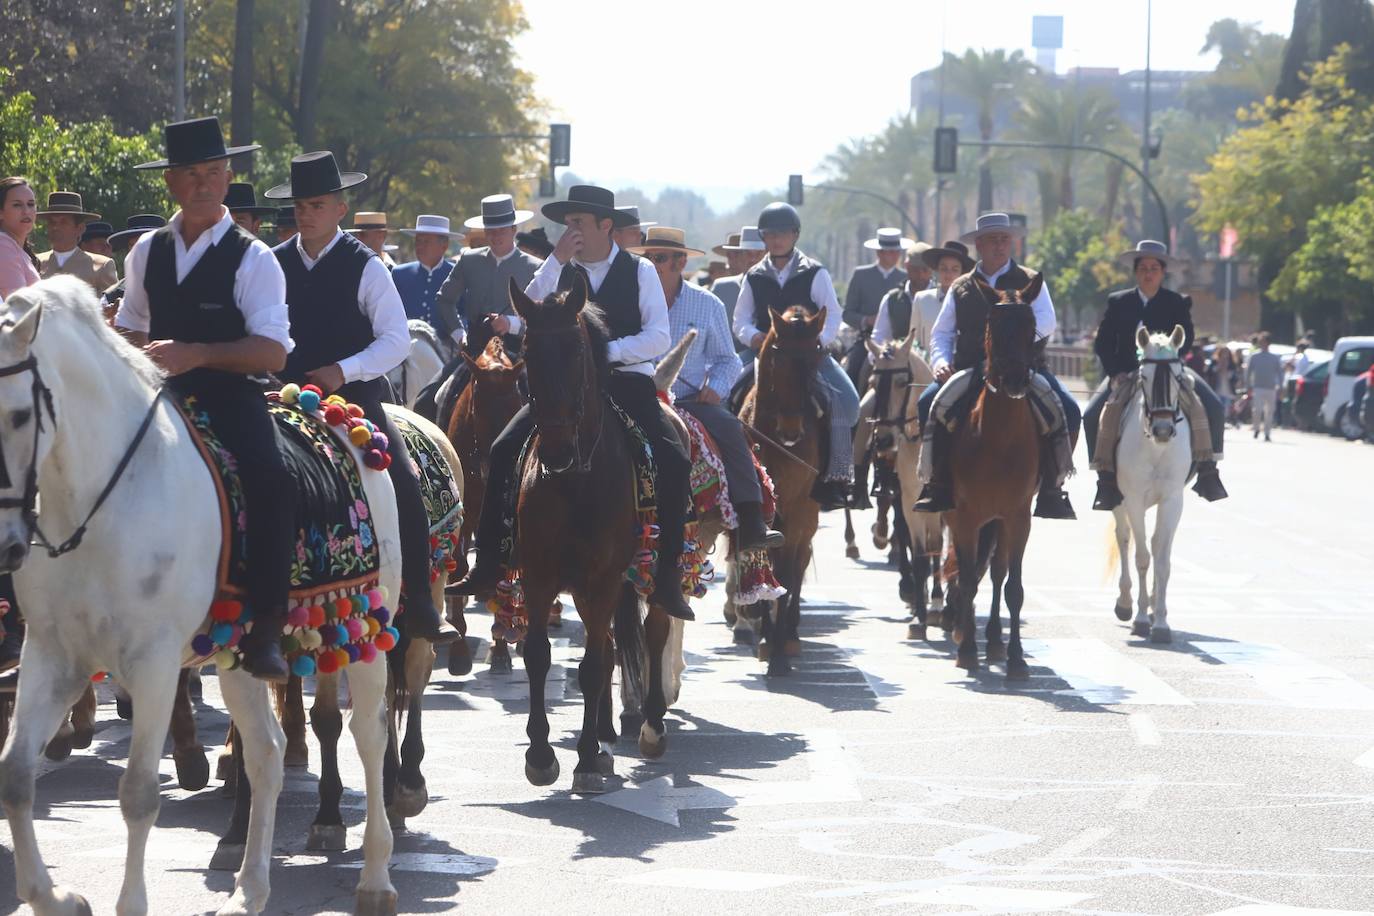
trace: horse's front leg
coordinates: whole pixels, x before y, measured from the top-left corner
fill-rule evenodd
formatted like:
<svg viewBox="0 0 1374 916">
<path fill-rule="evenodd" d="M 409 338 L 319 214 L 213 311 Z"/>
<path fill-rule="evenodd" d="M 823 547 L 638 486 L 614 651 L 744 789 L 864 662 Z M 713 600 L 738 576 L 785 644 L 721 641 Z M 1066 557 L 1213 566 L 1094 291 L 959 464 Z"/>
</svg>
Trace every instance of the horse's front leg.
<svg viewBox="0 0 1374 916">
<path fill-rule="evenodd" d="M 389 878 L 388 872 L 393 846 L 393 837 L 385 806 L 383 780 L 383 758 L 387 742 L 386 703 L 386 665 L 382 658 L 369 663 L 353 664 L 347 667 L 352 708 L 350 727 L 364 773 L 366 800 L 366 818 L 363 843 L 364 861 L 356 892 L 355 913 L 365 916 L 379 916 L 396 913 L 397 893 Z M 337 673 L 333 684 L 327 685 L 329 695 L 337 697 Z M 332 763 L 337 767 L 337 755 Z"/>
<path fill-rule="evenodd" d="M 986 645 L 986 658 L 989 663 L 1006 660 L 1008 656 L 1003 637 L 1000 617 L 1004 583 L 1008 574 L 1008 565 L 1007 558 L 1001 547 L 1002 533 L 999 534 L 990 565 L 990 573 L 992 584 L 992 596 L 988 622 L 985 629 Z"/>
<path fill-rule="evenodd" d="M 1133 506 L 1128 511 L 1131 535 L 1135 548 L 1135 561 L 1139 586 L 1136 615 L 1132 627 L 1132 634 L 1143 638 L 1149 635 L 1151 626 L 1150 607 L 1151 601 L 1148 575 L 1151 561 L 1147 523 L 1144 506 Z"/>
<path fill-rule="evenodd" d="M 845 521 L 845 541 L 846 545 L 845 554 L 846 558 L 851 559 L 857 559 L 861 556 L 856 541 L 856 536 L 852 521 L 851 510 L 847 507 L 843 510 Z"/>
<path fill-rule="evenodd" d="M 977 646 L 975 608 L 974 604 L 977 590 L 978 562 L 977 550 L 978 540 L 977 530 L 965 531 L 955 529 L 954 540 L 958 571 L 957 579 L 951 590 L 957 614 L 958 645 L 956 666 L 971 672 L 976 672 L 980 666 Z"/>
<path fill-rule="evenodd" d="M 177 684 L 176 654 L 159 654 L 155 656 L 169 661 L 164 664 L 144 664 L 126 681 L 139 713 L 133 723 L 126 768 L 119 785 L 119 801 L 128 832 L 125 875 L 115 910 L 121 914 L 144 914 L 148 909 L 144 870 L 144 859 L 148 835 L 156 819 L 160 806 L 158 767 L 166 737 Z"/>
<path fill-rule="evenodd" d="M 427 784 L 420 767 L 425 755 L 422 722 L 423 694 L 428 683 L 436 654 L 431 643 L 423 639 L 412 639 L 407 647 L 404 662 L 404 694 L 407 698 L 405 737 L 400 749 L 400 767 L 394 802 L 399 813 L 406 817 L 419 815 L 425 808 L 428 801 Z"/>
<path fill-rule="evenodd" d="M 179 786 L 187 791 L 198 791 L 206 786 L 209 780 L 209 765 L 208 758 L 198 738 L 193 701 L 189 691 L 190 668 L 179 671 L 171 714 L 171 732 L 174 746 L 173 755 Z"/>
<path fill-rule="evenodd" d="M 236 805 L 251 806 L 242 838 L 237 847 L 238 861 L 218 866 L 230 870 L 237 869 L 235 893 L 220 912 L 228 914 L 256 914 L 264 911 L 269 893 L 269 873 L 277 804 L 283 780 L 284 734 L 272 710 L 265 685 L 242 671 L 223 671 L 218 673 L 221 692 L 235 724 L 234 756 L 240 768 Z M 220 849 L 227 857 L 229 852 L 222 842 Z"/>
<path fill-rule="evenodd" d="M 1166 597 L 1171 568 L 1171 554 L 1173 541 L 1184 506 L 1184 494 L 1179 492 L 1174 494 L 1157 508 L 1152 548 L 1154 562 L 1153 619 L 1149 635 L 1151 643 L 1164 644 L 1172 641 L 1172 634 L 1168 620 Z"/>
<path fill-rule="evenodd" d="M 603 588 L 594 593 L 580 592 L 573 596 L 587 633 L 584 655 L 579 667 L 579 683 L 584 709 L 582 727 L 577 741 L 578 761 L 574 771 L 573 792 L 596 794 L 605 792 L 605 778 L 599 756 L 603 749 L 599 736 L 598 720 L 602 710 L 602 695 L 609 687 L 606 659 L 610 644 L 610 623 L 621 588 L 618 583 L 613 591 Z M 627 646 L 623 649 L 628 653 L 638 649 Z"/>
<path fill-rule="evenodd" d="M 1131 620 L 1133 599 L 1132 595 L 1131 560 L 1129 552 L 1131 540 L 1131 525 L 1124 507 L 1119 506 L 1113 510 L 1114 524 L 1114 534 L 1117 546 L 1118 558 L 1120 564 L 1119 593 L 1114 610 L 1116 618 L 1123 622 Z"/>
<path fill-rule="evenodd" d="M 525 774 L 532 785 L 549 786 L 559 777 L 559 764 L 549 741 L 550 728 L 545 709 L 546 679 L 551 666 L 551 647 L 547 631 L 547 610 L 555 596 L 549 588 L 538 590 L 527 587 L 526 594 L 529 625 L 525 640 L 524 660 L 529 684 L 529 708 L 526 732 L 531 744 L 526 752 Z"/>
<path fill-rule="evenodd" d="M 1005 592 L 1010 621 L 1011 632 L 1006 674 L 1007 680 L 1025 680 L 1029 678 L 1029 667 L 1025 660 L 1020 633 L 1021 613 L 1024 601 L 1023 568 L 1023 557 L 1031 525 L 1031 518 L 1028 513 L 1023 516 L 1003 523 L 1002 534 L 998 539 L 997 554 L 1007 572 Z"/>
<path fill-rule="evenodd" d="M 308 766 L 309 756 L 305 733 L 306 727 L 306 719 L 303 701 L 303 679 L 296 675 L 291 675 L 285 685 L 277 687 L 281 721 L 286 736 L 285 767 L 303 768 Z"/>
<path fill-rule="evenodd" d="M 665 672 L 665 651 L 669 641 L 671 622 L 669 617 L 661 611 L 651 607 L 644 624 L 644 631 L 649 667 L 647 682 L 648 687 L 644 710 L 644 719 L 639 738 L 639 747 L 642 755 L 648 759 L 657 759 L 663 756 L 666 749 L 666 727 L 664 721 L 667 705 L 667 701 L 664 690 L 665 676 L 671 677 L 671 672 Z"/>
<path fill-rule="evenodd" d="M 342 715 L 338 702 L 339 676 L 337 672 L 317 675 L 315 697 L 310 712 L 310 723 L 320 746 L 319 806 L 307 838 L 307 849 L 311 851 L 341 851 L 346 848 L 346 829 L 342 821 L 340 806 L 343 788 L 338 768 L 338 744 L 343 725 Z"/>
</svg>

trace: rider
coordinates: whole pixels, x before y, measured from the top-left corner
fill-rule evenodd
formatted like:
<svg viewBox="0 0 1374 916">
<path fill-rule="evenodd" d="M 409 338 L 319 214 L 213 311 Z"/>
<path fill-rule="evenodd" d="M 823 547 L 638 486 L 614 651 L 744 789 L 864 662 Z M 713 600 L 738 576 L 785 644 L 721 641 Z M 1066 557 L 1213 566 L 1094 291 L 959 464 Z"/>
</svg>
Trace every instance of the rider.
<svg viewBox="0 0 1374 916">
<path fill-rule="evenodd" d="M 951 432 L 945 423 L 948 412 L 964 397 L 974 373 L 983 363 L 987 315 L 991 304 L 975 282 L 978 278 L 999 290 L 1023 290 L 1037 274 L 1011 259 L 1013 236 L 1023 230 L 1012 223 L 1007 213 L 992 212 L 979 215 L 975 229 L 962 239 L 974 243 L 980 258 L 974 270 L 958 278 L 947 293 L 932 334 L 932 366 L 936 380 L 922 396 L 921 416 L 928 419 L 932 409 L 938 422 L 924 422 L 922 467 L 931 471 L 915 509 L 931 513 L 954 510 L 953 489 L 948 457 Z M 1037 407 L 1045 433 L 1041 451 L 1041 485 L 1034 514 L 1039 518 L 1069 519 L 1076 517 L 1062 485 L 1072 467 L 1071 444 L 1082 418 L 1076 403 L 1047 369 L 1038 370 L 1028 391 Z M 1047 339 L 1056 328 L 1056 318 L 1047 283 L 1032 303 L 1038 337 Z"/>
<path fill-rule="evenodd" d="M 224 202 L 236 224 L 255 237 L 259 235 L 264 219 L 276 214 L 276 208 L 271 206 L 258 206 L 253 184 L 245 182 L 233 182 L 230 186 Z"/>
<path fill-rule="evenodd" d="M 864 242 L 864 248 L 875 252 L 875 263 L 855 267 L 847 287 L 843 315 L 844 324 L 853 329 L 861 338 L 869 336 L 875 324 L 881 301 L 889 291 L 901 288 L 908 276 L 899 267 L 905 253 L 909 253 L 917 243 L 903 237 L 899 228 L 879 228 L 875 237 Z M 851 378 L 856 380 L 867 356 L 867 349 L 861 345 L 849 349 L 844 367 Z"/>
<path fill-rule="evenodd" d="M 1093 347 L 1103 366 L 1105 378 L 1089 402 L 1083 421 L 1093 468 L 1099 472 L 1098 488 L 1093 509 L 1110 511 L 1123 501 L 1115 476 L 1117 443 L 1123 415 L 1134 389 L 1129 383 L 1139 367 L 1135 333 L 1142 323 L 1149 332 L 1170 333 L 1177 324 L 1185 330 L 1185 341 L 1178 355 L 1186 355 L 1193 344 L 1194 327 L 1191 315 L 1192 298 L 1163 287 L 1169 254 L 1166 246 L 1158 241 L 1144 240 L 1120 259 L 1132 265 L 1137 282 L 1136 288 L 1111 293 Z M 1197 464 L 1197 479 L 1193 490 L 1211 502 L 1228 496 L 1219 476 L 1217 461 L 1222 457 L 1225 420 L 1223 403 L 1204 380 L 1191 369 L 1185 369 L 1186 384 L 1181 387 L 1179 405 L 1189 421 L 1193 459 Z"/>
<path fill-rule="evenodd" d="M 825 307 L 826 319 L 819 343 L 827 349 L 838 335 L 842 314 L 828 270 L 795 247 L 802 223 L 795 209 L 786 203 L 774 202 L 765 207 L 757 222 L 769 255 L 747 271 L 734 309 L 733 326 L 736 338 L 757 353 L 771 326 L 770 308 L 781 311 L 798 304 L 814 313 Z M 829 394 L 829 462 L 824 474 L 819 477 L 813 495 L 825 511 L 846 507 L 853 476 L 852 430 L 858 418 L 859 398 L 854 385 L 832 356 L 826 355 L 820 360 L 816 378 Z M 747 368 L 735 389 L 752 385 L 753 373 Z"/>
<path fill-rule="evenodd" d="M 725 243 L 713 247 L 712 251 L 725 257 L 729 273 L 712 282 L 711 292 L 719 298 L 725 307 L 728 321 L 733 314 L 740 290 L 744 282 L 744 274 L 766 256 L 767 249 L 756 226 L 745 226 L 737 233 L 730 233 Z M 747 345 L 735 340 L 732 334 L 732 343 L 742 360 L 752 361 L 753 352 Z"/>
<path fill-rule="evenodd" d="M 461 234 L 450 229 L 450 219 L 445 216 L 430 214 L 417 215 L 415 229 L 400 229 L 402 234 L 412 237 L 415 256 L 414 261 L 398 265 L 391 270 L 392 278 L 400 295 L 407 318 L 425 321 L 442 337 L 446 337 L 444 320 L 436 305 L 436 296 L 455 267 L 447 254 L 453 239 Z"/>
<path fill-rule="evenodd" d="M 667 302 L 671 340 L 678 341 L 694 328 L 698 335 L 672 387 L 676 408 L 695 417 L 717 443 L 725 470 L 728 489 L 739 520 L 739 548 L 782 547 L 783 534 L 768 529 L 761 514 L 762 493 L 752 454 L 740 420 L 722 405 L 742 368 L 721 301 L 711 292 L 684 281 L 683 274 L 689 256 L 701 256 L 703 252 L 685 246 L 683 230 L 667 227 L 649 228 L 645 244 L 630 250 L 654 264 Z"/>
<path fill-rule="evenodd" d="M 297 344 L 280 376 L 287 381 L 316 384 L 326 395 L 337 393 L 363 409 L 365 417 L 387 436 L 392 462 L 388 469 L 395 490 L 401 543 L 405 612 L 399 618 L 410 636 L 441 643 L 457 638 L 457 632 L 442 619 L 431 597 L 429 522 L 415 468 L 401 436 L 382 405 L 383 377 L 409 355 L 409 337 L 405 314 L 392 277 L 374 251 L 339 226 L 348 209 L 343 191 L 367 179 L 363 173 L 339 171 L 333 153 L 321 150 L 292 158 L 290 181 L 266 191 L 266 198 L 294 200 L 298 235 L 272 250 L 286 277 L 286 295 L 292 331 Z"/>
<path fill-rule="evenodd" d="M 246 500 L 247 599 L 254 623 L 239 643 L 244 668 L 258 678 L 283 682 L 289 673 L 278 642 L 288 603 L 291 559 L 294 553 L 295 489 L 282 457 L 277 431 L 261 389 L 248 375 L 282 370 L 292 349 L 283 272 L 268 247 L 235 224 L 223 202 L 232 176 L 228 158 L 260 149 L 257 145 L 226 149 L 217 117 L 170 123 L 164 128 L 166 159 L 135 166 L 140 169 L 162 169 L 167 189 L 179 208 L 167 226 L 141 236 L 127 256 L 125 290 L 114 325 L 169 375 L 167 386 L 179 396 L 195 396 L 196 406 L 209 416 L 212 430 L 236 458 Z"/>
<path fill-rule="evenodd" d="M 570 188 L 567 200 L 550 202 L 541 209 L 546 218 L 567 225 L 551 256 L 544 261 L 525 291 L 528 296 L 540 304 L 553 293 L 570 290 L 579 273 L 588 287 L 590 300 L 604 311 L 610 331 L 608 357 L 613 367 L 607 392 L 647 435 L 655 459 L 659 541 L 659 559 L 652 601 L 672 616 L 691 621 L 695 616 L 683 597 L 679 565 L 688 496 L 689 459 L 675 429 L 661 408 L 653 382 L 653 363 L 667 351 L 671 342 L 665 298 L 653 264 L 617 247 L 610 237 L 613 227 L 632 224 L 634 218 L 615 208 L 613 192 L 596 186 L 577 185 Z M 486 493 L 476 533 L 476 562 L 466 577 L 449 588 L 450 594 L 473 595 L 495 588 L 507 558 L 501 555 L 501 530 L 519 453 L 535 427 L 528 405 L 518 412 L 492 446 Z"/>
</svg>

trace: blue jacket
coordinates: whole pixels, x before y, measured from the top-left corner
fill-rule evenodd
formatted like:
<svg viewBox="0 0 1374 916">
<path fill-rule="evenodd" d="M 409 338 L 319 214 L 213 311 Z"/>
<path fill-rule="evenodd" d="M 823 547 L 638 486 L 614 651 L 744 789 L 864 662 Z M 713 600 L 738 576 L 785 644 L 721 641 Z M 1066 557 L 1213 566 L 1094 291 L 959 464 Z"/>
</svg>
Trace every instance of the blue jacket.
<svg viewBox="0 0 1374 916">
<path fill-rule="evenodd" d="M 436 306 L 436 298 L 441 287 L 454 268 L 452 260 L 444 258 L 432 272 L 427 271 L 417 260 L 399 265 L 392 270 L 392 277 L 403 303 L 408 318 L 424 320 L 432 325 L 446 340 L 454 329 L 446 327 Z"/>
</svg>

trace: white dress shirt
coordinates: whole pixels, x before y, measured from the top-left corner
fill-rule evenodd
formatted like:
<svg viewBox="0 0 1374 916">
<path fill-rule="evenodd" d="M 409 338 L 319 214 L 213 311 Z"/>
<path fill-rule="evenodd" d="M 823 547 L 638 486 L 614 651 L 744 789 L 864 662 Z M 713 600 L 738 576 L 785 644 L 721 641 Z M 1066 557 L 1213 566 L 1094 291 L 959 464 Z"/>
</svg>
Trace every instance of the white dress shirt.
<svg viewBox="0 0 1374 916">
<path fill-rule="evenodd" d="M 888 304 L 891 300 L 889 295 L 885 294 L 880 303 L 871 337 L 872 342 L 880 347 L 893 340 L 894 336 Z M 900 288 L 913 299 L 910 329 L 918 329 L 918 340 L 929 335 L 928 329 L 921 330 L 922 318 L 915 304 L 916 298 L 919 294 L 935 292 L 928 288 L 921 290 L 913 290 L 911 281 L 907 279 Z"/>
<path fill-rule="evenodd" d="M 671 341 L 668 310 L 661 284 L 654 266 L 647 259 L 639 258 L 637 262 L 641 330 L 636 334 L 610 341 L 608 345 L 608 359 L 618 371 L 630 371 L 652 376 L 654 372 L 654 363 L 670 349 Z M 525 290 L 526 295 L 538 303 L 557 291 L 557 284 L 564 266 L 551 255 L 542 264 Z M 609 256 L 603 261 L 589 262 L 574 258 L 572 262 L 582 267 L 590 278 L 593 289 L 589 291 L 589 298 L 595 303 L 596 295 L 620 249 L 613 242 Z M 518 318 L 512 318 L 512 333 L 517 333 L 520 327 Z"/>
<path fill-rule="evenodd" d="M 53 254 L 59 268 L 64 267 L 68 259 L 75 253 L 76 249 L 63 252 L 54 250 Z"/>
<path fill-rule="evenodd" d="M 255 238 L 245 252 L 235 274 L 234 303 L 244 317 L 247 335 L 261 337 L 278 342 L 288 353 L 295 347 L 290 335 L 285 276 L 275 256 L 264 242 Z M 116 327 L 147 334 L 150 327 L 150 309 L 144 282 L 148 257 L 155 232 L 147 232 L 135 242 L 125 261 L 125 291 L 115 318 Z M 177 283 L 181 283 L 212 245 L 217 244 L 235 224 L 227 209 L 223 209 L 220 220 L 200 235 L 188 248 L 181 233 L 182 214 L 179 210 L 169 222 L 172 230 Z"/>
<path fill-rule="evenodd" d="M 819 307 L 826 308 L 826 319 L 820 340 L 822 346 L 828 346 L 838 335 L 843 316 L 843 312 L 836 295 L 832 280 L 826 268 L 822 267 L 814 275 L 811 288 L 811 300 Z M 754 298 L 748 278 L 752 268 L 743 277 L 733 316 L 733 327 L 736 338 L 744 345 L 750 345 L 755 334 L 768 330 L 757 328 L 754 323 Z M 781 270 L 776 269 L 768 256 L 761 262 L 764 271 L 776 280 L 781 288 L 796 269 L 801 252 L 795 249 L 792 256 Z"/>
<path fill-rule="evenodd" d="M 932 369 L 938 371 L 943 366 L 953 366 L 957 335 L 956 308 L 952 286 L 945 298 L 931 335 Z M 1047 282 L 1043 282 L 1039 293 L 1031 304 L 1036 321 L 1036 336 L 1048 339 L 1054 332 L 1057 322 Z M 974 270 L 990 285 L 995 285 L 996 281 L 1009 270 L 1013 262 L 1009 260 L 1003 267 L 989 276 L 983 271 L 981 260 Z"/>
<path fill-rule="evenodd" d="M 337 361 L 346 382 L 366 381 L 381 377 L 401 364 L 409 356 L 410 338 L 407 319 L 403 304 L 390 273 L 379 256 L 368 259 L 361 276 L 358 293 L 358 307 L 372 325 L 375 340 L 360 352 Z M 342 230 L 336 230 L 336 234 L 315 259 L 306 252 L 299 234 L 295 238 L 296 249 L 307 271 L 312 270 L 344 236 Z"/>
</svg>

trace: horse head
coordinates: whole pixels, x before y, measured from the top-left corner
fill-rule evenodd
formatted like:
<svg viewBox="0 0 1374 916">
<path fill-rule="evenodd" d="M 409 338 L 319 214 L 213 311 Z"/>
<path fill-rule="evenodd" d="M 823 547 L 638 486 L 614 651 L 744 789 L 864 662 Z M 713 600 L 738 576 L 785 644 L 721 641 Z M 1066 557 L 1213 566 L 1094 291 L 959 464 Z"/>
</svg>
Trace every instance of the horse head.
<svg viewBox="0 0 1374 916">
<path fill-rule="evenodd" d="M 11 310 L 0 321 L 0 493 L 4 494 L 0 499 L 0 572 L 8 573 L 17 570 L 28 556 L 30 536 L 31 491 L 35 496 L 37 473 L 52 439 L 42 435 L 43 428 L 36 362 L 30 351 L 41 322 L 43 299 L 17 291 L 7 303 Z M 29 298 L 37 300 L 17 314 Z"/>
<path fill-rule="evenodd" d="M 1044 280 L 1038 275 L 1022 290 L 997 290 L 976 276 L 976 282 L 989 307 L 985 343 L 985 385 L 992 391 L 1016 399 L 1025 397 L 1033 375 L 1036 352 L 1036 323 L 1031 304 L 1040 293 Z"/>
<path fill-rule="evenodd" d="M 819 337 L 825 325 L 826 311 L 823 307 L 813 315 L 805 306 L 795 305 L 781 311 L 770 308 L 771 326 L 759 352 L 756 376 L 761 402 L 759 416 L 770 415 L 774 418 L 774 427 L 783 445 L 790 447 L 797 445 L 804 438 L 813 378 L 823 353 Z"/>
<path fill-rule="evenodd" d="M 462 459 L 466 469 L 471 462 L 471 469 L 483 479 L 487 479 L 490 448 L 495 439 L 522 405 L 523 400 L 517 384 L 524 367 L 524 361 L 512 362 L 499 336 L 493 336 L 476 360 L 463 351 L 459 353 L 470 369 L 470 385 L 466 397 Z"/>
<path fill-rule="evenodd" d="M 1165 444 L 1176 436 L 1179 417 L 1178 400 L 1184 377 L 1181 349 L 1186 338 L 1185 330 L 1177 324 L 1169 336 L 1162 333 L 1150 334 L 1143 325 L 1137 327 L 1136 342 L 1140 353 L 1138 377 L 1143 400 L 1143 420 L 1150 436 L 1159 444 Z"/>
<path fill-rule="evenodd" d="M 587 288 L 580 274 L 575 274 L 572 287 L 567 292 L 551 294 L 543 303 L 534 303 L 511 279 L 510 290 L 512 305 L 525 325 L 525 363 L 529 387 L 531 412 L 538 435 L 537 454 L 546 471 L 553 474 L 587 470 L 600 435 L 603 420 L 601 393 L 610 368 L 606 356 L 608 333 L 596 307 L 587 310 Z"/>
</svg>

